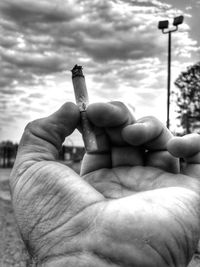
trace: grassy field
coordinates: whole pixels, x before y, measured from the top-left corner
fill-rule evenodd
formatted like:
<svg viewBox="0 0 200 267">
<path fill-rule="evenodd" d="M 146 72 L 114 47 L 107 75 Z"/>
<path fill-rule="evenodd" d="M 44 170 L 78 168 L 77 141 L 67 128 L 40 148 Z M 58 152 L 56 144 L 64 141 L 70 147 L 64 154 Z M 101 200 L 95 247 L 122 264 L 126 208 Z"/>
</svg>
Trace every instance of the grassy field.
<svg viewBox="0 0 200 267">
<path fill-rule="evenodd" d="M 36 266 L 31 261 L 31 260 L 22 241 L 18 232 L 17 227 L 12 208 L 10 194 L 9 189 L 8 178 L 10 174 L 11 169 L 0 169 L 0 267 L 9 267 L 13 266 L 16 267 L 26 267 L 30 266 L 31 267 Z M 200 267 L 200 258 L 197 253 L 188 267 Z M 77 173 L 80 168 L 80 164 L 75 164 L 73 167 Z"/>
<path fill-rule="evenodd" d="M 12 208 L 9 189 L 8 178 L 10 173 L 10 169 L 0 169 L 0 267 L 8 267 L 13 266 L 18 267 L 33 266 L 22 241 L 18 232 Z"/>
</svg>

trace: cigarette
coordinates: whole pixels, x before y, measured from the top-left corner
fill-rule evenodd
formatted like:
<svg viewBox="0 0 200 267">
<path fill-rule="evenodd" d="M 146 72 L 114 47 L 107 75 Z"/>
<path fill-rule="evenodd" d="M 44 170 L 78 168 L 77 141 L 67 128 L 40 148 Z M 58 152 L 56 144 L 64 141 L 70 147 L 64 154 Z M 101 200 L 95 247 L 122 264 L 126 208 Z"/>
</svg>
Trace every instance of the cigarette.
<svg viewBox="0 0 200 267">
<path fill-rule="evenodd" d="M 72 74 L 72 79 L 74 90 L 75 95 L 76 103 L 79 108 L 81 116 L 82 135 L 85 148 L 88 153 L 93 153 L 98 151 L 99 149 L 98 145 L 97 138 L 94 131 L 94 126 L 92 125 L 88 119 L 86 111 L 89 101 L 88 94 L 86 86 L 85 79 L 84 74 L 83 76 L 82 66 L 75 65 L 73 69 L 71 70 Z"/>
</svg>

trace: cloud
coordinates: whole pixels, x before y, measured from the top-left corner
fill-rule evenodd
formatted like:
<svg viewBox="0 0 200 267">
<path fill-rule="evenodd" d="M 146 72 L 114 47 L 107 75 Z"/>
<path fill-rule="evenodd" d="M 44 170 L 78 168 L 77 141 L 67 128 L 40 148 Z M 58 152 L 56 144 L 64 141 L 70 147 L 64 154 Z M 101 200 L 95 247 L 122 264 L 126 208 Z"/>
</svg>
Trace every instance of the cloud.
<svg viewBox="0 0 200 267">
<path fill-rule="evenodd" d="M 63 6 L 62 1 L 57 1 L 50 3 L 50 2 L 46 0 L 42 0 L 38 2 L 31 1 L 27 0 L 13 1 L 15 0 L 5 0 L 7 1 L 2 1 L 1 6 L 1 8 L 4 14 L 5 14 L 10 18 L 16 20 L 14 21 L 19 21 L 19 23 L 28 22 L 30 23 L 35 22 L 45 22 L 56 23 L 58 22 L 69 21 L 73 18 L 78 14 L 72 4 L 72 1 L 66 1 Z M 73 8 L 73 12 L 72 11 Z"/>
<path fill-rule="evenodd" d="M 22 97 L 24 98 L 20 98 L 20 101 L 26 103 L 24 104 L 29 104 L 27 105 L 31 104 L 31 100 L 29 98 L 25 97 Z"/>
<path fill-rule="evenodd" d="M 23 0 L 1 0 L 0 5 L 0 24 L 2 32 L 0 39 L 0 65 L 1 70 L 0 81 L 0 94 L 6 96 L 5 101 L 7 116 L 17 116 L 25 114 L 31 119 L 37 114 L 43 116 L 46 109 L 51 111 L 66 99 L 73 100 L 73 92 L 69 70 L 76 64 L 83 65 L 91 100 L 104 100 L 123 97 L 142 102 L 145 96 L 155 98 L 154 90 L 162 90 L 165 86 L 166 65 L 167 53 L 167 36 L 162 35 L 157 28 L 158 19 L 171 18 L 182 11 L 176 10 L 170 5 L 162 1 L 152 0 L 101 0 L 75 0 L 55 1 L 43 0 L 39 1 Z M 191 61 L 192 55 L 198 52 L 198 45 L 189 36 L 190 28 L 182 25 L 181 31 L 173 36 L 173 57 L 179 57 L 180 61 L 186 57 Z M 12 107 L 14 102 L 19 106 Z"/>
<path fill-rule="evenodd" d="M 39 93 L 33 93 L 28 96 L 31 98 L 36 98 L 36 99 L 44 97 L 43 96 L 43 94 Z"/>
<path fill-rule="evenodd" d="M 2 88 L 0 91 L 1 94 L 12 96 L 13 95 L 20 95 L 24 93 L 24 91 L 16 88 L 10 88 L 6 87 L 8 88 Z"/>
<path fill-rule="evenodd" d="M 4 34 L 1 41 L 2 47 L 0 51 L 3 62 L 11 65 L 15 73 L 15 80 L 21 82 L 33 84 L 41 84 L 41 80 L 37 76 L 60 72 L 70 68 L 73 64 L 73 58 L 76 62 L 80 57 L 99 62 L 109 62 L 113 60 L 135 60 L 150 57 L 154 57 L 163 52 L 164 46 L 159 41 L 159 36 L 156 30 L 158 18 L 165 12 L 166 16 L 170 16 L 172 12 L 169 5 L 156 1 L 92 1 L 58 1 L 54 2 L 46 1 L 34 2 L 26 0 L 14 1 L 15 0 L 2 1 L 0 5 L 4 23 Z M 20 69 L 21 73 L 15 69 L 15 67 Z M 6 25 L 5 20 L 11 21 Z M 25 77 L 28 77 L 27 82 Z"/>
<path fill-rule="evenodd" d="M 12 64 L 12 66 L 15 66 L 20 68 L 21 69 L 26 69 L 26 71 L 30 71 L 29 70 L 33 71 L 33 73 L 38 74 L 53 73 L 64 70 L 64 68 L 62 65 L 62 57 L 55 53 L 51 53 L 41 54 L 37 52 L 33 53 L 31 53 L 28 51 L 13 51 L 3 50 L 1 54 L 3 60 L 4 60 L 8 63 Z M 29 79 L 30 81 L 30 76 Z"/>
</svg>

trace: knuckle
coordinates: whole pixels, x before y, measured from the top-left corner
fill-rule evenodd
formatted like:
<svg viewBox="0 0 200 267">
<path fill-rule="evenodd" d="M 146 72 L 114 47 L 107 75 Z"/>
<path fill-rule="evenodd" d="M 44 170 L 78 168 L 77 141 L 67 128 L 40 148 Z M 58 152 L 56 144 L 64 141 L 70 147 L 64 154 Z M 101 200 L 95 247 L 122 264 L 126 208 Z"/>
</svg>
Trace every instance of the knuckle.
<svg viewBox="0 0 200 267">
<path fill-rule="evenodd" d="M 111 103 L 109 104 L 122 108 L 126 108 L 126 105 L 121 101 L 112 101 L 108 103 Z"/>
<path fill-rule="evenodd" d="M 160 120 L 155 117 L 156 116 L 151 115 L 150 116 L 146 116 L 139 119 L 138 122 L 150 122 L 157 123 L 161 124 Z"/>
<path fill-rule="evenodd" d="M 25 129 L 25 133 L 27 131 L 31 131 L 35 126 L 37 124 L 35 120 L 30 122 L 26 125 Z"/>
<path fill-rule="evenodd" d="M 36 131 L 40 126 L 42 121 L 41 119 L 37 119 L 35 120 L 34 120 L 28 123 L 25 128 L 25 133 L 28 132 L 30 133 L 31 131 L 31 133 Z"/>
</svg>

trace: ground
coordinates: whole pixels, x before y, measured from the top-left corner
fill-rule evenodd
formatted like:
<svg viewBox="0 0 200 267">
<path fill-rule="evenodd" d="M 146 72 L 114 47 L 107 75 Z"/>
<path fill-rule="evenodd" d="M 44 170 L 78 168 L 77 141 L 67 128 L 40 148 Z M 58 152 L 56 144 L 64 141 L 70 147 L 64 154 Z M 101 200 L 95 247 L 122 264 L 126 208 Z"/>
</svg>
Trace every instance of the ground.
<svg viewBox="0 0 200 267">
<path fill-rule="evenodd" d="M 9 188 L 8 178 L 10 174 L 11 169 L 0 169 L 0 267 L 12 267 L 10 266 L 19 267 L 33 267 L 34 265 L 31 260 L 21 239 L 18 231 L 12 208 L 10 195 Z M 200 267 L 200 255 L 196 254 L 188 267 Z M 77 164 L 74 167 L 75 170 L 78 171 L 79 167 Z"/>
<path fill-rule="evenodd" d="M 8 267 L 12 266 L 19 267 L 31 266 L 31 262 L 24 245 L 21 239 L 17 229 L 17 224 L 16 224 L 12 208 L 9 190 L 8 178 L 10 173 L 10 169 L 0 169 L 0 267 Z"/>
</svg>

